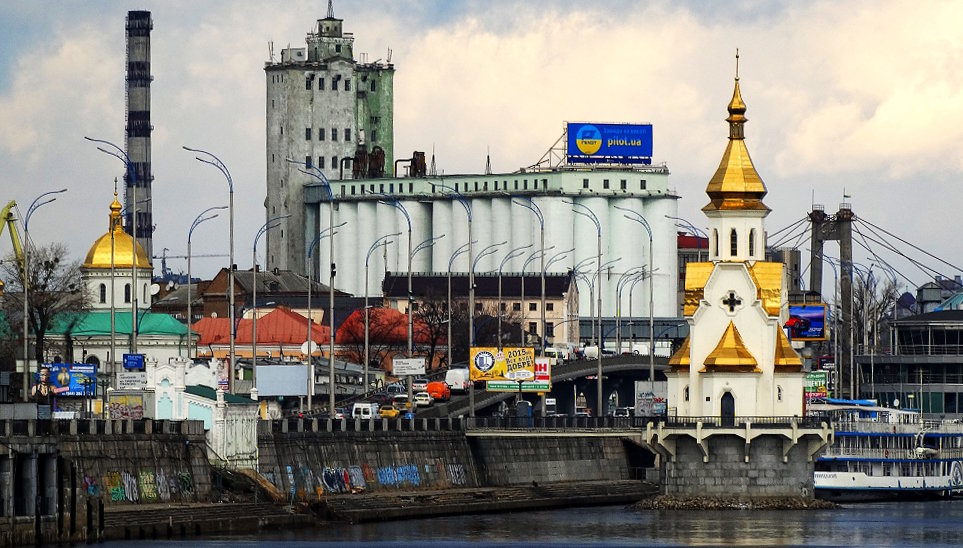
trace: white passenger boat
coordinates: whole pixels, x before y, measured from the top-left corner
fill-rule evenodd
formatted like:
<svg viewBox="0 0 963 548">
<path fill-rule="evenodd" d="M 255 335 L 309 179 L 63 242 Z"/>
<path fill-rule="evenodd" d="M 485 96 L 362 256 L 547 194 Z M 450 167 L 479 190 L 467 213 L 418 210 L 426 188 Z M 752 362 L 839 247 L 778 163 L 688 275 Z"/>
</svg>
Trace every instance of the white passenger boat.
<svg viewBox="0 0 963 548">
<path fill-rule="evenodd" d="M 828 400 L 808 405 L 808 412 L 831 415 L 834 425 L 834 441 L 815 462 L 814 483 L 815 497 L 835 501 L 854 501 L 908 498 L 937 498 L 963 494 L 963 425 L 958 421 L 943 421 L 923 420 L 920 413 L 877 406 L 873 400 Z"/>
</svg>

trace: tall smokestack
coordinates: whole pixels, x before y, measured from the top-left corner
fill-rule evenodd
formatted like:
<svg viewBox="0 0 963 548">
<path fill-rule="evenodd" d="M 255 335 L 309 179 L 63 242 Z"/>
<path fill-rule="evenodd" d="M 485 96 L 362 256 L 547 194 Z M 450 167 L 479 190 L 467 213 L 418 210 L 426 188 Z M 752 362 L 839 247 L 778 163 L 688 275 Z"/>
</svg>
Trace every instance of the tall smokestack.
<svg viewBox="0 0 963 548">
<path fill-rule="evenodd" d="M 129 172 L 125 173 L 126 231 L 131 234 L 134 226 L 132 215 L 136 212 L 137 240 L 143 247 L 149 259 L 153 257 L 152 243 L 153 223 L 152 218 L 151 187 L 153 179 L 151 167 L 151 152 L 150 87 L 152 79 L 150 68 L 150 33 L 153 27 L 150 11 L 129 11 L 126 19 L 127 44 L 126 101 L 127 105 L 126 122 L 126 149 L 134 174 L 132 178 Z M 133 186 L 136 185 L 136 204 L 134 204 Z"/>
</svg>

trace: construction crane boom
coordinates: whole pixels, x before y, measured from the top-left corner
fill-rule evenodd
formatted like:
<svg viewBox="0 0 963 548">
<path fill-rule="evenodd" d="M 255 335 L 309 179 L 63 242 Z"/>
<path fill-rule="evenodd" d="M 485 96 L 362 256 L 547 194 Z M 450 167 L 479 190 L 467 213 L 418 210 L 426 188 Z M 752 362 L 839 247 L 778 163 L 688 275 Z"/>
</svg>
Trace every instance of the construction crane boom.
<svg viewBox="0 0 963 548">
<path fill-rule="evenodd" d="M 25 259 L 18 231 L 16 225 L 16 219 L 13 211 L 17 206 L 16 201 L 12 200 L 0 212 L 0 238 L 5 226 L 10 234 L 13 247 L 14 253 L 22 280 L 26 283 L 25 268 Z M 0 295 L 2 295 L 4 284 L 0 279 Z"/>
</svg>

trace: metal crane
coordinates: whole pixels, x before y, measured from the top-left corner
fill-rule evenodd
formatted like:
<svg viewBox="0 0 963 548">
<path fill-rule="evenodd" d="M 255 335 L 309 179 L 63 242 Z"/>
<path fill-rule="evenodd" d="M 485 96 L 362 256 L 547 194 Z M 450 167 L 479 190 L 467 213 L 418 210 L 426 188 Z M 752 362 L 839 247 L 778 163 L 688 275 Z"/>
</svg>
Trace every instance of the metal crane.
<svg viewBox="0 0 963 548">
<path fill-rule="evenodd" d="M 188 255 L 168 255 L 169 248 L 164 247 L 162 251 L 162 255 L 152 257 L 152 259 L 161 259 L 161 275 L 166 280 L 170 280 L 174 279 L 173 273 L 167 266 L 167 259 L 187 259 Z M 191 254 L 191 258 L 206 257 L 227 257 L 227 254 Z"/>
<path fill-rule="evenodd" d="M 14 253 L 22 280 L 26 278 L 24 269 L 25 261 L 23 250 L 20 239 L 19 233 L 16 226 L 16 218 L 13 211 L 17 206 L 16 201 L 11 200 L 0 212 L 0 237 L 5 227 L 8 229 L 12 242 Z M 4 284 L 0 279 L 0 296 L 3 292 Z"/>
</svg>

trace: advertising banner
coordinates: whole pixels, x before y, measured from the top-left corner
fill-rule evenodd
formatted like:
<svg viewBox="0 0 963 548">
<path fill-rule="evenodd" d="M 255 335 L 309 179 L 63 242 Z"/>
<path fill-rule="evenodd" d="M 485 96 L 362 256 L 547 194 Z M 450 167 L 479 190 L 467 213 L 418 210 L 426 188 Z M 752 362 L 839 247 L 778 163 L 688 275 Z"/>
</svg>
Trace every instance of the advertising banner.
<svg viewBox="0 0 963 548">
<path fill-rule="evenodd" d="M 612 124 L 590 123 L 567 123 L 567 157 L 569 163 L 614 163 L 651 164 L 653 146 L 652 124 Z"/>
<path fill-rule="evenodd" d="M 393 358 L 392 362 L 393 366 L 392 372 L 395 376 L 426 375 L 426 362 L 424 357 L 419 357 L 417 358 Z"/>
<path fill-rule="evenodd" d="M 274 396 L 306 396 L 308 389 L 309 373 L 307 365 L 302 364 L 296 365 L 256 365 L 256 372 L 258 395 L 263 397 Z"/>
<path fill-rule="evenodd" d="M 43 365 L 50 370 L 50 381 L 54 388 L 54 393 L 60 396 L 93 397 L 96 393 L 96 385 L 97 365 L 76 363 L 72 364 L 55 363 Z"/>
<path fill-rule="evenodd" d="M 144 419 L 144 400 L 142 395 L 130 395 L 110 394 L 108 404 L 109 418 L 114 420 L 119 419 Z"/>
<path fill-rule="evenodd" d="M 804 382 L 804 395 L 806 400 L 824 399 L 829 397 L 828 386 L 828 371 L 814 371 L 807 373 Z"/>
<path fill-rule="evenodd" d="M 470 376 L 472 381 L 523 381 L 535 379 L 535 366 L 534 349 L 525 347 L 504 347 L 501 351 L 493 347 L 472 347 L 470 353 Z"/>
<path fill-rule="evenodd" d="M 789 311 L 790 317 L 785 326 L 788 330 L 788 336 L 792 341 L 822 340 L 826 339 L 825 327 L 826 313 L 826 304 L 794 305 L 790 304 Z"/>
</svg>

